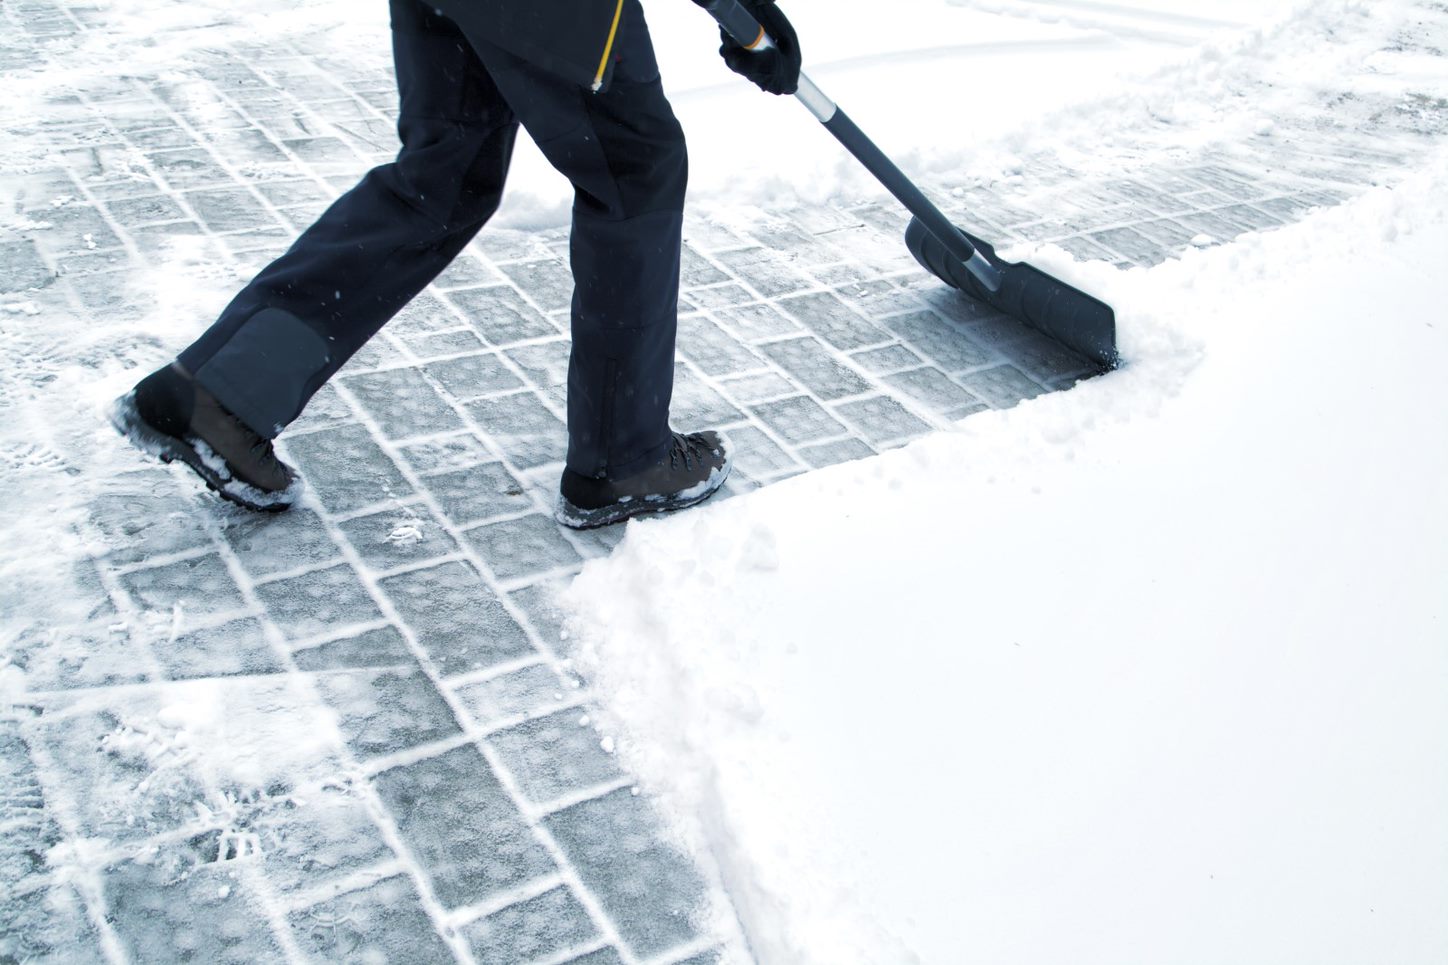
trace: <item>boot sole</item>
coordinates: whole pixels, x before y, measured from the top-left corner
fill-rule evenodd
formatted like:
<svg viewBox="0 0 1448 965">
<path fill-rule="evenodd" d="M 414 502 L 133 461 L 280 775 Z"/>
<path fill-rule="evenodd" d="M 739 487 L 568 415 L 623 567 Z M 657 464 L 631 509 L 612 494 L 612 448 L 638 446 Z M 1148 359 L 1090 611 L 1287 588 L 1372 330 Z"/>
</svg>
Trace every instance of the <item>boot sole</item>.
<svg viewBox="0 0 1448 965">
<path fill-rule="evenodd" d="M 226 468 L 226 463 L 200 439 L 175 437 L 153 428 L 139 415 L 133 391 L 116 400 L 108 410 L 108 418 L 114 428 L 136 448 L 169 464 L 178 461 L 192 470 L 210 490 L 229 502 L 255 512 L 278 513 L 289 509 L 300 499 L 302 483 L 299 477 L 285 491 L 269 492 L 234 478 Z"/>
<path fill-rule="evenodd" d="M 732 468 L 732 460 L 713 472 L 707 481 L 680 493 L 655 497 L 643 497 L 594 509 L 586 509 L 576 506 L 560 494 L 555 511 L 555 519 L 564 526 L 579 530 L 594 529 L 616 524 L 637 517 L 661 515 L 689 508 L 705 501 L 717 492 L 727 480 Z M 704 489 L 700 494 L 693 491 L 700 488 Z"/>
</svg>

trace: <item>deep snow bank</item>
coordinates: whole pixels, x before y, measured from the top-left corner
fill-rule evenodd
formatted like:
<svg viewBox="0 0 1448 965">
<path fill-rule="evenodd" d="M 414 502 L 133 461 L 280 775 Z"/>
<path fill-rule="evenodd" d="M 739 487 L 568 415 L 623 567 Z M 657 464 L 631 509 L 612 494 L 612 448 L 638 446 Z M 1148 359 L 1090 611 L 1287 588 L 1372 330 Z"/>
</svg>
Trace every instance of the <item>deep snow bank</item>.
<svg viewBox="0 0 1448 965">
<path fill-rule="evenodd" d="M 1119 307 L 1128 368 L 1074 390 L 975 418 L 896 453 L 807 475 L 687 516 L 633 526 L 613 558 L 590 563 L 567 597 L 629 760 L 666 799 L 695 848 L 718 863 L 762 962 L 1442 961 L 1448 948 L 1448 722 L 1448 388 L 1447 165 L 1428 172 L 1292 227 L 1130 274 L 1055 261 Z"/>
</svg>

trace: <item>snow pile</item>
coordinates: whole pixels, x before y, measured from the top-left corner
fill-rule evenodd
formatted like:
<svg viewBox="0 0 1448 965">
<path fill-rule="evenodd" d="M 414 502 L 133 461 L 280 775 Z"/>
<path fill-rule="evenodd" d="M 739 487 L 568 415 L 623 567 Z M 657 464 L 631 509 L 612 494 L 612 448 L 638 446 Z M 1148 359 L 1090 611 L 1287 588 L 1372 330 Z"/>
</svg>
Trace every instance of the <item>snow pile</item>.
<svg viewBox="0 0 1448 965">
<path fill-rule="evenodd" d="M 1109 377 L 1005 411 L 982 415 L 901 451 L 797 478 L 752 495 L 671 520 L 635 525 L 612 559 L 591 562 L 567 595 L 629 760 L 664 795 L 698 852 L 718 862 L 761 962 L 912 961 L 1440 961 L 1448 948 L 1448 597 L 1447 359 L 1448 164 L 1387 190 L 1289 228 L 1144 271 L 1076 270 L 1119 308 L 1130 365 Z"/>
</svg>

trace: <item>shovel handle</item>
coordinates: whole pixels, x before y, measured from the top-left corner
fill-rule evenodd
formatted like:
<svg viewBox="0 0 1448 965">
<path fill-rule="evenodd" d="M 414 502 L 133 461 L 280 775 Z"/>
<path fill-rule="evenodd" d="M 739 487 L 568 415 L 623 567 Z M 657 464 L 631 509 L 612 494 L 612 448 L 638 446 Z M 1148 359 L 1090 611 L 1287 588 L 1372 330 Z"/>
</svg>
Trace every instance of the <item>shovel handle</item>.
<svg viewBox="0 0 1448 965">
<path fill-rule="evenodd" d="M 730 36 L 742 47 L 747 50 L 764 50 L 773 46 L 773 41 L 765 29 L 751 13 L 737 0 L 710 0 L 703 6 Z"/>
<path fill-rule="evenodd" d="M 960 230 L 953 225 L 843 111 L 806 76 L 801 73 L 796 96 L 837 140 L 867 168 L 911 213 L 922 226 L 989 292 L 998 292 L 1002 283 L 1001 272 L 975 248 Z M 745 49 L 758 51 L 770 49 L 774 43 L 763 26 L 738 0 L 708 0 L 703 6 L 732 38 Z"/>
</svg>

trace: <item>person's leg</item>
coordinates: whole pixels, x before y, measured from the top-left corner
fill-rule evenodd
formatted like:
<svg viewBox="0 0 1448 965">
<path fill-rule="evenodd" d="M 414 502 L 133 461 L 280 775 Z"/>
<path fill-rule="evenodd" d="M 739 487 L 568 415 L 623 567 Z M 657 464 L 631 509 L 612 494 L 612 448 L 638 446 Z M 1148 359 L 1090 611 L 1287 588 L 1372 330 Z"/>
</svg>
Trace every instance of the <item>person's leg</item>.
<svg viewBox="0 0 1448 965">
<path fill-rule="evenodd" d="M 622 477 L 644 469 L 668 453 L 672 440 L 668 419 L 672 391 L 682 225 L 688 158 L 682 130 L 665 96 L 646 23 L 637 0 L 627 0 L 616 51 L 618 58 L 609 88 L 597 94 L 549 74 L 478 37 L 469 37 L 498 88 L 551 164 L 571 180 L 576 190 L 570 251 L 575 285 L 572 316 L 573 343 L 568 386 L 568 470 L 589 478 Z M 443 12 L 463 0 L 441 0 Z"/>
<path fill-rule="evenodd" d="M 265 269 L 236 297 L 212 327 L 180 355 L 179 364 L 225 407 L 263 437 L 273 437 L 300 414 L 307 401 L 360 347 L 448 265 L 498 207 L 518 123 L 472 49 L 453 24 L 419 0 L 391 0 L 394 51 L 401 102 L 399 127 L 402 149 L 396 161 L 370 171 L 357 186 L 331 206 L 284 255 Z"/>
</svg>

